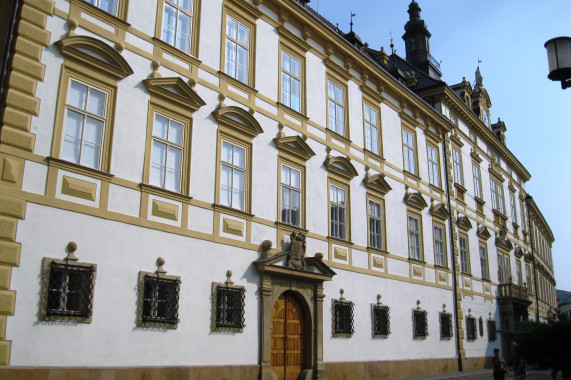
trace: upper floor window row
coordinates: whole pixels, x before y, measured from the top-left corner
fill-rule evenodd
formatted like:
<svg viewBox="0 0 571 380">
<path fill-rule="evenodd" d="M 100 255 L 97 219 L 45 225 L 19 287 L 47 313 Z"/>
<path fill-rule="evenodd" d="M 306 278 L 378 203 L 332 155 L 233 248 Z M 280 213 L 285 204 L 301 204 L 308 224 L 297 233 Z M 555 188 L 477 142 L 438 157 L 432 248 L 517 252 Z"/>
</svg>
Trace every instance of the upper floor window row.
<svg viewBox="0 0 571 380">
<path fill-rule="evenodd" d="M 191 36 L 193 17 L 193 0 L 164 0 L 163 17 L 161 39 L 167 43 L 186 53 L 190 53 L 191 45 Z"/>
</svg>

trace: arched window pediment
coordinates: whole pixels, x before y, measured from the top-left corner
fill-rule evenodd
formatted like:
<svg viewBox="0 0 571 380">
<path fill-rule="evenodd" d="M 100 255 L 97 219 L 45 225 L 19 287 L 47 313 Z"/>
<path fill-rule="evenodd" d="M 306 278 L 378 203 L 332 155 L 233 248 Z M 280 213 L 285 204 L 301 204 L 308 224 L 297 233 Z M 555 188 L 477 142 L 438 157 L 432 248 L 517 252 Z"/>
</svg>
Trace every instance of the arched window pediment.
<svg viewBox="0 0 571 380">
<path fill-rule="evenodd" d="M 419 210 L 422 210 L 428 206 L 428 205 L 423 196 L 418 192 L 413 192 L 411 193 L 407 192 L 404 197 L 404 201 L 406 204 Z"/>
<path fill-rule="evenodd" d="M 468 217 L 466 216 L 459 216 L 457 219 L 457 223 L 458 227 L 467 231 L 471 229 L 473 227 Z"/>
<path fill-rule="evenodd" d="M 206 104 L 200 96 L 180 77 L 160 77 L 158 78 L 151 78 L 143 81 L 149 93 L 157 96 L 179 105 L 186 109 L 190 109 L 193 113 Z"/>
<path fill-rule="evenodd" d="M 350 180 L 359 174 L 358 172 L 348 159 L 344 157 L 332 157 L 325 160 L 324 164 L 328 171 L 332 172 L 339 175 L 348 180 Z"/>
<path fill-rule="evenodd" d="M 436 203 L 431 206 L 430 211 L 433 216 L 443 220 L 445 220 L 449 218 L 450 214 L 446 207 L 443 203 Z"/>
<path fill-rule="evenodd" d="M 388 183 L 385 179 L 383 174 L 375 174 L 364 179 L 363 181 L 366 187 L 376 191 L 382 194 L 382 195 L 386 195 L 392 189 Z"/>
<path fill-rule="evenodd" d="M 239 131 L 247 135 L 252 138 L 264 132 L 257 120 L 248 112 L 240 107 L 232 106 L 228 106 L 214 110 L 213 114 L 217 122 Z"/>
<path fill-rule="evenodd" d="M 134 72 L 124 58 L 114 49 L 102 41 L 89 36 L 72 36 L 59 41 L 56 44 L 64 57 L 78 61 L 83 64 L 90 66 L 97 71 L 102 71 L 118 80 L 130 75 Z"/>
</svg>

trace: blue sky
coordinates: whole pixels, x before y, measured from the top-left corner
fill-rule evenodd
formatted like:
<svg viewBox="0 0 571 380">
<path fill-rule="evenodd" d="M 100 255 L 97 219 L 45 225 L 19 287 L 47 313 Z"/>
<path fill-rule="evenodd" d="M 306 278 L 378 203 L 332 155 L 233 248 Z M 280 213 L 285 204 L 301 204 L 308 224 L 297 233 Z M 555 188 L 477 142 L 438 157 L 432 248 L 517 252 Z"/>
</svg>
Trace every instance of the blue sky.
<svg viewBox="0 0 571 380">
<path fill-rule="evenodd" d="M 571 147 L 567 144 L 571 139 L 571 89 L 561 90 L 560 83 L 547 80 L 548 69 L 545 42 L 554 37 L 571 35 L 571 1 L 566 0 L 417 0 L 422 10 L 421 17 L 425 20 L 432 35 L 430 42 L 431 53 L 441 64 L 442 77 L 449 85 L 461 82 L 464 77 L 473 84 L 475 70 L 479 58 L 483 82 L 491 98 L 491 119 L 494 123 L 499 116 L 507 126 L 506 141 L 508 147 L 533 176 L 526 186 L 526 190 L 534 199 L 550 226 L 555 238 L 553 253 L 557 288 L 571 291 L 571 228 L 571 202 L 567 200 L 571 189 Z M 390 53 L 390 36 L 392 32 L 397 55 L 406 56 L 402 37 L 408 17 L 407 11 L 410 0 L 312 0 L 309 5 L 343 30 L 349 32 L 350 14 L 355 13 L 353 30 L 372 48 L 378 49 L 382 46 Z"/>
</svg>

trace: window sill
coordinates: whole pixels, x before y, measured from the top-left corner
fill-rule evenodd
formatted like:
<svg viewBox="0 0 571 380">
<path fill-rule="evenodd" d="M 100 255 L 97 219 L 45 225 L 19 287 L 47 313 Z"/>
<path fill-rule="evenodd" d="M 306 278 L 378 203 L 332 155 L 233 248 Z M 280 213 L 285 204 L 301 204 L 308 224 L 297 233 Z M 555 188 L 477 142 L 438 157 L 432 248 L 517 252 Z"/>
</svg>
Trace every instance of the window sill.
<svg viewBox="0 0 571 380">
<path fill-rule="evenodd" d="M 434 184 L 429 184 L 429 188 L 440 195 L 441 196 L 443 196 L 445 192 L 444 191 L 444 190 L 439 187 L 441 186 L 432 185 Z"/>
<path fill-rule="evenodd" d="M 465 277 L 473 278 L 472 274 L 470 273 L 465 272 L 461 271 L 461 275 Z"/>
<path fill-rule="evenodd" d="M 444 270 L 448 272 L 450 271 L 450 268 L 447 266 L 440 265 L 438 264 L 434 264 L 434 266 L 435 268 L 440 270 Z"/>
<path fill-rule="evenodd" d="M 331 129 L 327 128 L 326 132 L 328 141 L 332 140 L 330 139 L 335 139 L 349 146 L 352 142 L 349 138 L 342 135 L 336 132 Z"/>
<path fill-rule="evenodd" d="M 52 157 L 47 157 L 48 165 L 61 169 L 70 171 L 76 173 L 91 177 L 93 177 L 106 182 L 110 182 L 114 177 L 114 175 L 100 170 L 87 167 L 67 161 L 58 158 Z"/>
<path fill-rule="evenodd" d="M 218 73 L 221 79 L 227 82 L 226 88 L 229 84 L 230 85 L 246 93 L 251 96 L 255 96 L 258 92 L 255 88 L 248 84 L 242 82 L 230 76 L 222 71 L 219 71 Z"/>
<path fill-rule="evenodd" d="M 371 253 L 380 254 L 378 255 L 388 256 L 389 254 L 389 252 L 383 249 L 375 248 L 376 247 L 367 246 L 367 251 Z"/>
<path fill-rule="evenodd" d="M 246 219 L 251 221 L 254 217 L 254 215 L 241 210 L 236 209 L 226 206 L 219 204 L 213 203 L 212 205 L 214 210 L 217 212 L 225 213 L 233 216 Z"/>
<path fill-rule="evenodd" d="M 302 122 L 307 122 L 310 118 L 306 116 L 302 113 L 303 112 L 297 111 L 287 106 L 280 102 L 277 102 L 277 108 L 284 113 L 289 115 Z"/>
<path fill-rule="evenodd" d="M 192 55 L 181 50 L 156 37 L 151 38 L 155 44 L 168 53 L 183 61 L 187 62 L 195 66 L 199 66 L 201 63 L 201 61 Z"/>
<path fill-rule="evenodd" d="M 140 183 L 139 186 L 143 192 L 144 192 L 159 196 L 175 200 L 185 203 L 190 203 L 191 197 L 184 194 L 162 188 L 156 186 L 143 183 Z"/>
<path fill-rule="evenodd" d="M 385 160 L 382 156 L 378 153 L 373 152 L 367 149 L 364 149 L 364 153 L 366 157 L 380 162 L 382 164 L 384 164 Z"/>
<path fill-rule="evenodd" d="M 415 174 L 410 172 L 406 170 L 403 170 L 403 171 L 405 178 L 408 178 L 413 180 L 419 183 L 420 183 L 421 179 L 420 177 Z"/>
<path fill-rule="evenodd" d="M 409 256 L 408 261 L 411 263 L 413 263 L 421 265 L 426 265 L 426 262 L 423 260 L 410 257 Z"/>
<path fill-rule="evenodd" d="M 75 6 L 77 6 L 83 11 L 90 15 L 111 25 L 119 29 L 126 30 L 132 25 L 121 18 L 117 16 L 111 14 L 89 3 L 84 0 L 70 0 L 70 3 Z M 121 8 L 120 10 L 117 12 L 121 12 Z"/>
<path fill-rule="evenodd" d="M 310 231 L 306 229 L 301 227 L 302 226 L 297 226 L 283 222 L 277 221 L 275 221 L 274 224 L 277 227 L 285 230 L 289 232 L 294 232 L 292 231 L 307 233 Z"/>
<path fill-rule="evenodd" d="M 336 237 L 332 236 L 328 235 L 330 236 L 327 236 L 327 240 L 331 242 L 346 246 L 352 246 L 354 243 L 348 240 L 346 240 Z"/>
</svg>

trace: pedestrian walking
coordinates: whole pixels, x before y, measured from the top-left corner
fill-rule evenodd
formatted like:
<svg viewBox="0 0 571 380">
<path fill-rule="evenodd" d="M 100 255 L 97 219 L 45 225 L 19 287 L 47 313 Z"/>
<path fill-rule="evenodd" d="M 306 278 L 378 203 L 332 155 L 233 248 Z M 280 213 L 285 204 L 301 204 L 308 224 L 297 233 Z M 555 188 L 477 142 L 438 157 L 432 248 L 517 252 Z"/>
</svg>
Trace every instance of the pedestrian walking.
<svg viewBox="0 0 571 380">
<path fill-rule="evenodd" d="M 503 357 L 499 355 L 499 349 L 495 348 L 493 352 L 494 352 L 494 356 L 492 359 L 493 376 L 494 380 L 505 380 L 505 376 L 508 372 L 508 370 L 505 361 Z"/>
<path fill-rule="evenodd" d="M 515 380 L 525 380 L 527 376 L 527 368 L 526 363 L 524 359 L 521 359 L 519 362 L 517 369 L 515 373 Z"/>
</svg>

